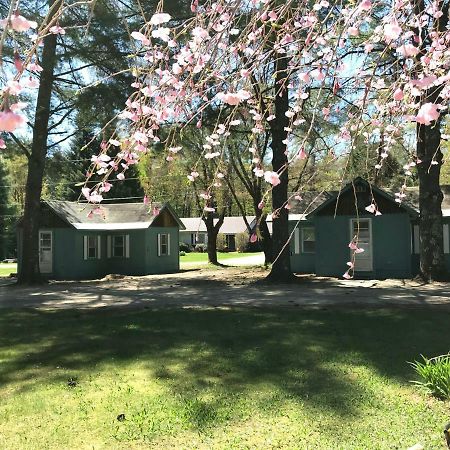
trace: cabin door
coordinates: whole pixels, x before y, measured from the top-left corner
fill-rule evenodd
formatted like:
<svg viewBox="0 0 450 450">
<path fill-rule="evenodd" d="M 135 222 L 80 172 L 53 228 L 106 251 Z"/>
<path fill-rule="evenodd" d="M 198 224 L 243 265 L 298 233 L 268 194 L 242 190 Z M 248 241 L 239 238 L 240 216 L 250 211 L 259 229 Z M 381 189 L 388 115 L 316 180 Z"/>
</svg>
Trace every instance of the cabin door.
<svg viewBox="0 0 450 450">
<path fill-rule="evenodd" d="M 44 274 L 48 273 L 52 273 L 53 252 L 53 248 L 52 231 L 39 231 L 39 262 L 40 272 Z"/>
<path fill-rule="evenodd" d="M 351 219 L 351 239 L 356 238 L 358 247 L 364 250 L 364 252 L 355 254 L 355 272 L 369 272 L 373 270 L 373 255 L 372 234 L 371 219 Z"/>
</svg>

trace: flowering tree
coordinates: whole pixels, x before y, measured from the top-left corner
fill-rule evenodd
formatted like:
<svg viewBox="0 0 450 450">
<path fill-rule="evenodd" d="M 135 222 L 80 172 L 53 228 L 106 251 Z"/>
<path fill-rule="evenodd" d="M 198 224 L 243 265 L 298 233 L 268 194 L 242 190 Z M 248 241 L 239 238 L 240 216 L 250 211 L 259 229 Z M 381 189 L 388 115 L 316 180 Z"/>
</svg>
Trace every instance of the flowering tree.
<svg viewBox="0 0 450 450">
<path fill-rule="evenodd" d="M 305 148 L 317 120 L 331 120 L 339 114 L 343 120 L 337 135 L 327 137 L 328 144 L 342 155 L 348 155 L 361 140 L 371 147 L 383 136 L 376 168 L 381 169 L 393 145 L 408 133 L 407 127 L 410 122 L 417 124 L 417 149 L 405 167 L 406 178 L 417 165 L 421 187 L 421 214 L 422 270 L 427 278 L 443 277 L 442 233 L 440 204 L 442 200 L 439 187 L 440 147 L 440 125 L 443 114 L 447 113 L 450 94 L 449 55 L 450 32 L 448 27 L 449 1 L 399 0 L 392 2 L 363 0 L 354 4 L 327 1 L 225 0 L 199 2 L 193 0 L 189 17 L 175 18 L 164 11 L 164 2 L 160 3 L 150 19 L 143 18 L 141 27 L 130 32 L 136 44 L 133 92 L 119 117 L 124 123 L 105 143 L 90 172 L 104 175 L 103 181 L 90 188 L 83 188 L 83 197 L 96 204 L 110 188 L 109 177 L 124 178 L 126 171 L 152 143 L 164 143 L 169 161 L 183 156 L 183 127 L 194 125 L 201 127 L 204 112 L 209 108 L 218 109 L 217 120 L 211 133 L 205 137 L 202 157 L 217 162 L 216 176 L 220 173 L 220 163 L 231 131 L 241 123 L 239 117 L 244 111 L 253 121 L 252 134 L 270 133 L 271 160 L 256 157 L 253 169 L 256 176 L 264 179 L 272 195 L 274 261 L 271 277 L 278 280 L 290 278 L 287 186 L 289 164 L 299 158 L 305 158 Z M 5 106 L 0 121 L 0 131 L 16 127 L 10 112 Z M 213 207 L 208 201 L 214 190 L 214 178 L 208 187 L 204 210 L 212 213 Z M 194 184 L 198 178 L 197 162 L 188 177 Z M 382 213 L 373 200 L 366 210 L 378 214 Z M 350 245 L 354 251 L 359 251 L 357 235 Z M 400 203 L 404 197 L 404 185 L 396 196 Z M 305 104 L 312 114 L 305 118 Z M 351 276 L 353 268 L 351 260 L 347 276 Z M 427 231 L 432 221 L 431 233 Z"/>
</svg>

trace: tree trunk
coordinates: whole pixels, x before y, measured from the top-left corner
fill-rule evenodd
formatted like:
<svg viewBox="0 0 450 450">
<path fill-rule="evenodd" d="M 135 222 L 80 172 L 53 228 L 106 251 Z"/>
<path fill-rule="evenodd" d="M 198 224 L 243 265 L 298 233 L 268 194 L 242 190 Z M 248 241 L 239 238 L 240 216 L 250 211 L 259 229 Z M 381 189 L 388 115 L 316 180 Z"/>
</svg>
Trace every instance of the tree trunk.
<svg viewBox="0 0 450 450">
<path fill-rule="evenodd" d="M 427 281 L 448 280 L 448 274 L 445 263 L 443 248 L 442 206 L 443 195 L 440 186 L 440 173 L 443 156 L 440 149 L 442 116 L 430 125 L 417 124 L 417 156 L 421 163 L 417 165 L 419 178 L 420 240 L 420 270 L 422 278 Z M 449 22 L 449 13 L 450 1 L 440 3 L 440 8 L 442 16 L 433 22 L 433 26 L 426 26 L 415 30 L 416 34 L 421 37 L 420 53 L 416 56 L 417 60 L 427 53 L 426 45 L 430 40 L 431 32 L 444 33 L 447 29 Z M 439 103 L 443 85 L 430 88 L 422 102 Z M 425 13 L 426 3 L 420 0 L 413 0 L 414 13 L 419 16 Z M 418 97 L 417 102 L 422 101 Z"/>
<path fill-rule="evenodd" d="M 440 173 L 443 156 L 440 148 L 441 134 L 440 129 L 441 119 L 429 126 L 417 124 L 417 156 L 422 161 L 418 166 L 419 183 L 420 235 L 420 268 L 421 276 L 427 281 L 448 280 L 448 276 L 443 249 L 443 237 L 442 204 L 443 196 L 440 186 Z M 433 160 L 436 164 L 430 164 Z"/>
<path fill-rule="evenodd" d="M 272 246 L 272 237 L 270 234 L 266 220 L 266 214 L 263 215 L 261 211 L 256 204 L 255 208 L 256 218 L 255 220 L 257 221 L 260 234 L 260 241 L 262 249 L 264 253 L 265 261 L 266 266 L 272 263 L 273 259 Z"/>
<path fill-rule="evenodd" d="M 203 218 L 207 231 L 208 242 L 207 243 L 208 263 L 215 265 L 219 265 L 217 254 L 217 237 L 220 229 L 224 221 L 225 209 L 224 210 L 219 217 L 216 224 L 214 224 L 214 220 L 213 213 L 209 212 Z"/>
<path fill-rule="evenodd" d="M 272 139 L 271 146 L 273 154 L 272 164 L 273 170 L 280 174 L 280 183 L 272 189 L 273 227 L 272 238 L 273 264 L 268 279 L 275 281 L 287 281 L 292 280 L 294 276 L 291 270 L 290 259 L 288 220 L 288 211 L 285 207 L 288 196 L 288 161 L 286 153 L 287 147 L 283 142 L 287 137 L 287 133 L 284 128 L 288 126 L 288 119 L 285 114 L 289 108 L 288 89 L 287 85 L 288 81 L 288 74 L 287 72 L 288 60 L 286 56 L 281 56 L 276 60 L 275 67 L 276 72 L 275 91 L 275 118 L 271 123 L 271 135 Z"/>
<path fill-rule="evenodd" d="M 21 242 L 22 247 L 20 272 L 18 278 L 18 284 L 32 284 L 41 282 L 42 280 L 39 268 L 39 233 L 40 203 L 47 148 L 48 128 L 51 99 L 54 77 L 54 69 L 56 62 L 56 53 L 57 35 L 49 34 L 44 39 L 44 44 L 41 62 L 42 69 L 36 107 L 31 153 L 28 158 L 28 170 L 26 186 L 24 215 L 22 223 L 23 236 Z M 49 5 L 51 12 L 49 21 L 58 9 L 55 0 L 50 0 Z"/>
</svg>

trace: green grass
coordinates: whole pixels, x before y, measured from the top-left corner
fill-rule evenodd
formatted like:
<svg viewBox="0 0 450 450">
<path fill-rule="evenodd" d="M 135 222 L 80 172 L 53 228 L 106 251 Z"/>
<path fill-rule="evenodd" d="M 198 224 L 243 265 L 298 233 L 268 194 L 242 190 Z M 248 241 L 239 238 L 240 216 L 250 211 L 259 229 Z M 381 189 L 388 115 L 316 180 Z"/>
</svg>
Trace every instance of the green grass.
<svg viewBox="0 0 450 450">
<path fill-rule="evenodd" d="M 205 262 L 205 264 L 208 260 L 208 256 L 207 253 L 191 252 L 183 256 L 180 256 L 180 263 L 184 263 Z M 218 252 L 218 258 L 219 262 L 224 260 L 238 258 L 252 256 L 257 254 L 255 253 L 250 253 L 228 252 L 224 253 L 222 252 Z"/>
<path fill-rule="evenodd" d="M 142 310 L 119 309 L 88 311 L 19 311 L 3 310 L 0 316 L 0 449 L 141 449 L 152 448 L 257 449 L 280 448 L 303 449 L 404 449 L 420 441 L 428 449 L 442 448 L 442 428 L 448 420 L 449 404 L 427 396 L 409 381 L 416 375 L 407 363 L 421 354 L 433 355 L 447 352 L 450 338 L 447 313 L 429 310 L 365 311 L 336 310 L 310 311 L 296 309 L 200 310 Z M 76 386 L 68 386 L 68 379 L 76 380 Z M 126 420 L 116 420 L 121 413 Z"/>
<path fill-rule="evenodd" d="M 17 273 L 17 264 L 4 263 L 0 263 L 0 277 L 7 277 L 11 274 L 9 273 Z"/>
</svg>

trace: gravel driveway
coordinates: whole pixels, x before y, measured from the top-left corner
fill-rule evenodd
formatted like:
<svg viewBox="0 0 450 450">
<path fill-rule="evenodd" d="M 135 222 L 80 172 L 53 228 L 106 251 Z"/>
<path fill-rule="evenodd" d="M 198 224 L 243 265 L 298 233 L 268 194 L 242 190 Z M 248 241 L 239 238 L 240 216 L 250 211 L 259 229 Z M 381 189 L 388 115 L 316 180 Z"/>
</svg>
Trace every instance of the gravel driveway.
<svg viewBox="0 0 450 450">
<path fill-rule="evenodd" d="M 130 306 L 154 308 L 173 307 L 191 308 L 212 307 L 234 307 L 238 306 L 253 307 L 275 306 L 290 307 L 363 306 L 379 306 L 396 305 L 420 307 L 437 306 L 450 307 L 450 285 L 443 283 L 431 285 L 421 285 L 417 282 L 397 280 L 378 281 L 374 280 L 343 280 L 302 276 L 295 282 L 290 284 L 276 284 L 263 282 L 267 272 L 262 268 L 245 269 L 241 268 L 229 268 L 225 269 L 208 269 L 188 270 L 177 274 L 165 275 L 153 275 L 141 277 L 119 277 L 109 276 L 102 280 L 75 282 L 52 282 L 43 286 L 26 288 L 14 286 L 10 280 L 2 279 L 0 286 L 0 307 L 67 308 L 87 308 L 121 306 Z"/>
</svg>

